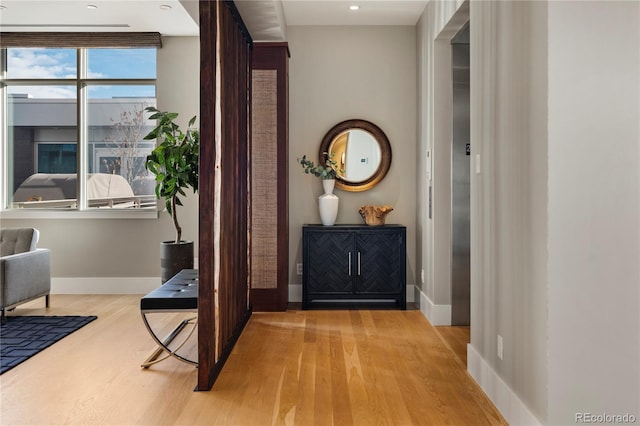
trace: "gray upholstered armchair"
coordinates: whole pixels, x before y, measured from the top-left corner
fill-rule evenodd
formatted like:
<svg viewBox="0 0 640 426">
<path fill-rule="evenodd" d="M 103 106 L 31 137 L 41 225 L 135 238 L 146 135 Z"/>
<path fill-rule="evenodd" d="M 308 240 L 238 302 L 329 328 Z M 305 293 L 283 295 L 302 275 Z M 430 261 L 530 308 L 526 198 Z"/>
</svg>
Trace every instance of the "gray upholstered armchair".
<svg viewBox="0 0 640 426">
<path fill-rule="evenodd" d="M 45 303 L 49 308 L 50 278 L 50 250 L 36 247 L 39 237 L 39 231 L 34 228 L 7 228 L 0 230 L 0 305 L 2 320 L 5 315 L 5 309 L 10 309 L 18 305 L 39 297 L 46 296 Z"/>
</svg>

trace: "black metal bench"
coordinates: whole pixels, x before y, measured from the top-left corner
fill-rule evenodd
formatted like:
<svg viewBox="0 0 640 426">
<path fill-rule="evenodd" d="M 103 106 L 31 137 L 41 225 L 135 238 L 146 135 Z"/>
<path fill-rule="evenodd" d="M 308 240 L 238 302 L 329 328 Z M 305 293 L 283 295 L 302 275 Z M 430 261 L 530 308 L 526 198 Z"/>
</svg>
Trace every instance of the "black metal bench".
<svg viewBox="0 0 640 426">
<path fill-rule="evenodd" d="M 141 366 L 146 368 L 169 357 L 173 357 L 191 365 L 198 366 L 197 362 L 181 356 L 177 352 L 186 342 L 196 329 L 198 315 L 181 321 L 170 334 L 161 341 L 150 325 L 147 315 L 152 313 L 171 312 L 192 312 L 197 313 L 198 301 L 198 271 L 194 269 L 186 269 L 181 271 L 158 288 L 141 298 L 140 309 L 143 321 L 147 329 L 154 340 L 159 346 L 150 357 L 145 360 Z M 192 325 L 191 329 L 178 348 L 171 349 L 167 346 L 180 334 L 187 325 Z M 162 359 L 157 359 L 164 350 L 168 353 Z"/>
</svg>

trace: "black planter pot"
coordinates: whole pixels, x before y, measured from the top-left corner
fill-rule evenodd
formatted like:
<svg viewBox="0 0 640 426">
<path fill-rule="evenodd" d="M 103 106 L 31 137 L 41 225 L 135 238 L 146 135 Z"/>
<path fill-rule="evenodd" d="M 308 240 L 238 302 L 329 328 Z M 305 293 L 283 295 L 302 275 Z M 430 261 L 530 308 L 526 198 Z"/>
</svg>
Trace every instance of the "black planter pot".
<svg viewBox="0 0 640 426">
<path fill-rule="evenodd" d="M 160 246 L 161 272 L 161 279 L 163 284 L 183 269 L 193 269 L 194 265 L 194 241 L 180 241 L 180 243 L 175 243 L 175 241 L 163 241 Z"/>
</svg>

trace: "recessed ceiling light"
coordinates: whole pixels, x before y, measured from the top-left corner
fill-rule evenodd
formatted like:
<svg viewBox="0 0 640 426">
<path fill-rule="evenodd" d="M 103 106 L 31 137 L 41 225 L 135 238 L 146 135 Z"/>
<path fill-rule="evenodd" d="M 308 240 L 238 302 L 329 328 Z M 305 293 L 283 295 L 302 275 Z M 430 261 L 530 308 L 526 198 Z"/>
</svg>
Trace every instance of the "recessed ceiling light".
<svg viewBox="0 0 640 426">
<path fill-rule="evenodd" d="M 358 10 L 359 10 L 360 7 L 357 5 L 353 5 L 349 6 L 349 9 L 353 11 Z"/>
<path fill-rule="evenodd" d="M 170 10 L 172 7 L 171 6 L 166 4 L 163 4 L 159 6 L 161 10 Z"/>
<path fill-rule="evenodd" d="M 98 6 L 93 4 L 88 4 L 87 7 L 88 9 L 93 10 L 98 9 Z"/>
</svg>

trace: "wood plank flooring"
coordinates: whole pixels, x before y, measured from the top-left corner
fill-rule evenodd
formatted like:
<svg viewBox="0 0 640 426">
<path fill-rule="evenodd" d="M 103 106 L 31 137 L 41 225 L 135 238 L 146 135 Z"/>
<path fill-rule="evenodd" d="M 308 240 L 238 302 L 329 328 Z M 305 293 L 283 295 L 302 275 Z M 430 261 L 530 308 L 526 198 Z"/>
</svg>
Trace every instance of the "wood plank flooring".
<svg viewBox="0 0 640 426">
<path fill-rule="evenodd" d="M 282 313 L 254 313 L 211 392 L 193 392 L 198 375 L 195 368 L 171 359 L 144 370 L 139 365 L 155 349 L 139 315 L 139 296 L 85 296 L 53 295 L 48 312 L 42 299 L 19 307 L 9 315 L 97 315 L 98 319 L 13 369 L 0 376 L 0 424 L 5 425 L 247 425 L 462 425 L 507 424 L 466 371 L 461 362 L 419 311 L 354 310 L 350 311 L 306 311 L 292 310 Z M 167 317 L 158 326 L 170 329 Z"/>
<path fill-rule="evenodd" d="M 435 329 L 445 343 L 455 354 L 460 360 L 462 364 L 466 367 L 467 363 L 467 345 L 470 341 L 470 326 L 436 326 Z"/>
</svg>

